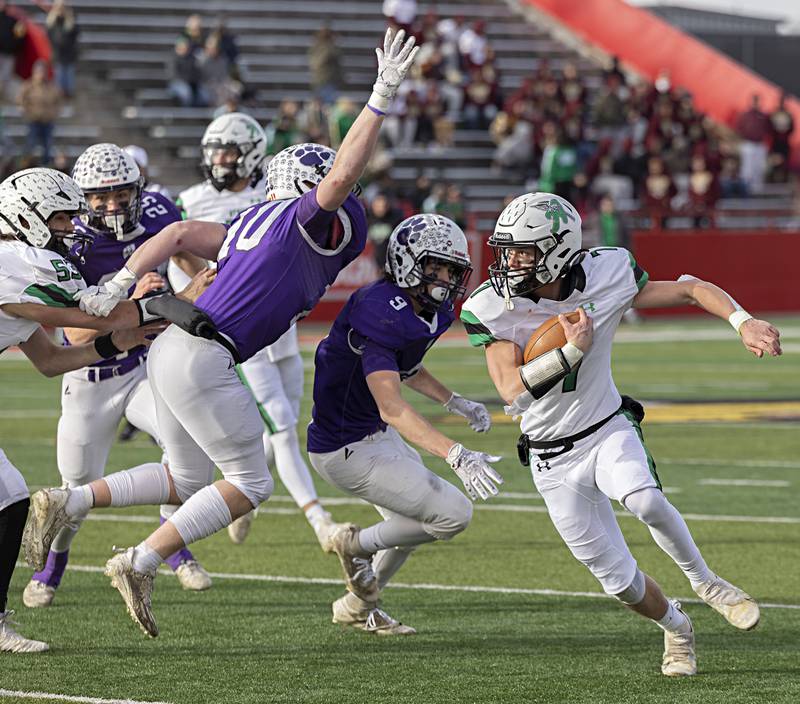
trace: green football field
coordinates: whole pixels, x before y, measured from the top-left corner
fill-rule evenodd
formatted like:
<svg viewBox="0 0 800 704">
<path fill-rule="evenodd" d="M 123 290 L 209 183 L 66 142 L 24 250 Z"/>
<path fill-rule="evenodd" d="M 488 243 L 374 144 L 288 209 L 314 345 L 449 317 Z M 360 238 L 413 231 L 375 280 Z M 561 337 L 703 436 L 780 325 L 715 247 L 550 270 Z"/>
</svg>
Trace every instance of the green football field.
<svg viewBox="0 0 800 704">
<path fill-rule="evenodd" d="M 662 631 L 604 596 L 589 571 L 572 558 L 551 525 L 528 474 L 514 457 L 518 429 L 506 417 L 485 371 L 482 352 L 468 348 L 462 332 L 430 351 L 426 363 L 432 372 L 465 396 L 486 401 L 497 420 L 489 435 L 476 437 L 462 421 L 416 396 L 414 403 L 458 442 L 504 455 L 500 469 L 506 480 L 501 497 L 477 505 L 472 525 L 452 542 L 420 547 L 384 594 L 384 609 L 419 630 L 416 636 L 395 640 L 344 630 L 330 622 L 330 603 L 342 593 L 338 561 L 321 553 L 312 532 L 280 483 L 260 514 L 246 543 L 235 547 L 223 532 L 193 546 L 197 558 L 213 573 L 214 587 L 205 593 L 183 592 L 169 574 L 158 577 L 153 603 L 162 635 L 149 641 L 130 620 L 102 570 L 113 546 L 128 546 L 142 540 L 157 523 L 156 507 L 100 511 L 87 520 L 73 546 L 71 564 L 51 609 L 31 610 L 21 605 L 21 592 L 32 570 L 19 566 L 9 596 L 24 635 L 49 641 L 52 651 L 41 656 L 0 654 L 0 701 L 170 702 L 175 704 L 277 702 L 421 702 L 762 703 L 800 701 L 800 319 L 779 319 L 786 351 L 781 359 L 756 360 L 743 349 L 728 325 L 705 320 L 644 324 L 619 330 L 613 373 L 620 389 L 648 403 L 644 432 L 669 499 L 682 511 L 711 568 L 755 596 L 762 605 L 762 622 L 754 632 L 738 632 L 695 597 L 679 569 L 657 548 L 645 527 L 620 511 L 619 521 L 640 566 L 683 603 L 697 633 L 698 677 L 673 681 L 660 675 Z M 32 489 L 60 483 L 54 459 L 60 382 L 39 377 L 24 360 L 0 358 L 0 446 L 24 473 Z M 350 500 L 315 477 L 319 493 L 336 519 L 367 525 L 378 519 L 372 507 Z M 141 434 L 131 442 L 113 447 L 109 472 L 159 458 L 160 452 Z M 307 372 L 302 427 L 310 414 L 311 350 L 306 351 Z M 429 457 L 433 471 L 452 476 L 444 462 Z"/>
</svg>

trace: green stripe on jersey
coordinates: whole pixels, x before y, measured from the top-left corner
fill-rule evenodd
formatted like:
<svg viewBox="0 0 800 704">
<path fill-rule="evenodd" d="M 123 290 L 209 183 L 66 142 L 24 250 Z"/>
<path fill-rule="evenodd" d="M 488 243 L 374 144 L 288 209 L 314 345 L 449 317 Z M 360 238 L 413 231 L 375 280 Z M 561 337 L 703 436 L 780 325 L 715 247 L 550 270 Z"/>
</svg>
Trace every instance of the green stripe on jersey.
<svg viewBox="0 0 800 704">
<path fill-rule="evenodd" d="M 25 293 L 33 297 L 38 298 L 46 305 L 50 307 L 78 307 L 78 302 L 74 300 L 71 294 L 63 289 L 54 284 L 47 285 L 33 284 L 25 289 Z"/>
<path fill-rule="evenodd" d="M 247 387 L 256 402 L 258 410 L 267 428 L 268 433 L 271 435 L 278 432 L 277 427 L 273 420 L 264 407 L 255 397 L 252 391 L 252 389 L 246 378 L 245 374 L 242 370 L 240 365 L 236 365 L 235 370 L 243 385 Z"/>
<path fill-rule="evenodd" d="M 641 290 L 648 281 L 649 277 L 648 273 L 639 267 L 632 253 L 628 250 L 629 261 L 634 273 L 635 282 L 639 291 Z"/>
<path fill-rule="evenodd" d="M 477 347 L 484 346 L 495 341 L 495 339 L 492 335 L 490 330 L 484 325 L 480 321 L 475 315 L 466 309 L 462 309 L 460 318 L 463 323 L 468 336 L 468 339 L 471 345 Z"/>
</svg>

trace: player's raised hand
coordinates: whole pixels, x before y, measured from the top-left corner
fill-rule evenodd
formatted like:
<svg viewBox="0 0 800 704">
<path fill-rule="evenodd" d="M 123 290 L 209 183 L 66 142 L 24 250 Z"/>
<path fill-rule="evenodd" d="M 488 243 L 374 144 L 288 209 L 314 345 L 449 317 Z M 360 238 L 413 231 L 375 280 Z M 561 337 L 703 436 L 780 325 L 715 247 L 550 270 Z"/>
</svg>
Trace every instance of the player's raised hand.
<svg viewBox="0 0 800 704">
<path fill-rule="evenodd" d="M 566 340 L 585 353 L 588 351 L 592 343 L 593 335 L 593 322 L 582 307 L 578 307 L 577 311 L 579 318 L 577 322 L 571 324 L 566 315 L 559 315 L 558 319 L 564 330 Z"/>
<path fill-rule="evenodd" d="M 504 481 L 501 475 L 489 464 L 499 461 L 501 457 L 467 449 L 461 443 L 456 443 L 450 448 L 446 460 L 462 482 L 469 497 L 474 501 L 479 498 L 486 500 L 492 496 L 496 496 L 499 492 L 498 486 Z"/>
<path fill-rule="evenodd" d="M 444 405 L 449 412 L 463 417 L 467 419 L 471 428 L 476 432 L 487 432 L 491 427 L 491 417 L 484 404 L 467 399 L 454 392 L 448 401 Z"/>
<path fill-rule="evenodd" d="M 753 318 L 751 318 L 743 322 L 739 330 L 744 346 L 756 356 L 760 358 L 767 354 L 771 356 L 778 356 L 782 354 L 780 342 L 780 332 L 772 325 L 765 321 Z"/>
<path fill-rule="evenodd" d="M 383 49 L 375 48 L 378 62 L 378 75 L 373 87 L 373 92 L 368 104 L 380 112 L 385 112 L 409 70 L 419 49 L 415 45 L 416 41 L 413 36 L 404 41 L 405 37 L 405 30 L 399 30 L 396 34 L 392 28 L 388 28 L 385 35 Z"/>
<path fill-rule="evenodd" d="M 142 276 L 137 283 L 133 293 L 131 296 L 132 299 L 139 299 L 151 292 L 165 288 L 166 284 L 165 279 L 155 272 L 148 272 Z"/>
</svg>

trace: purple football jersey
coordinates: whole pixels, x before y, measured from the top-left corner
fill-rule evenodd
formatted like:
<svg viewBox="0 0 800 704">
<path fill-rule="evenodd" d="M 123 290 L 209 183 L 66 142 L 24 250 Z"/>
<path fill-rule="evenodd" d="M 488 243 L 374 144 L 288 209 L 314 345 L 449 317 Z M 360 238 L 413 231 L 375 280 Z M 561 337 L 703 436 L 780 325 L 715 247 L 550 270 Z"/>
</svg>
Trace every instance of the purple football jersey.
<svg viewBox="0 0 800 704">
<path fill-rule="evenodd" d="M 403 380 L 417 371 L 427 351 L 455 320 L 453 310 L 439 310 L 429 321 L 417 315 L 407 292 L 390 282 L 381 280 L 361 288 L 352 295 L 335 321 L 329 334 L 318 346 L 315 357 L 312 421 L 308 429 L 307 451 L 320 453 L 336 451 L 348 443 L 360 440 L 370 434 L 387 428 L 366 382 L 366 375 L 381 370 L 397 371 Z"/>
<path fill-rule="evenodd" d="M 124 267 L 126 262 L 137 248 L 170 224 L 181 220 L 180 211 L 169 199 L 159 193 L 144 191 L 142 195 L 142 208 L 139 228 L 143 231 L 139 235 L 125 242 L 116 239 L 115 234 L 95 230 L 86 226 L 77 217 L 73 221 L 76 230 L 93 235 L 93 241 L 87 248 L 82 258 L 71 256 L 70 258 L 88 285 L 101 285 L 109 280 Z M 93 367 L 118 366 L 122 363 L 124 369 L 134 368 L 140 362 L 139 358 L 146 354 L 145 347 L 137 347 L 116 357 L 96 363 Z M 158 271 L 166 280 L 166 263 Z"/>
<path fill-rule="evenodd" d="M 218 254 L 218 272 L 213 284 L 196 300 L 196 305 L 210 316 L 220 332 L 233 341 L 243 361 L 277 340 L 297 320 L 307 315 L 334 281 L 341 270 L 361 253 L 366 243 L 366 216 L 362 204 L 351 193 L 337 212 L 326 211 L 319 207 L 314 189 L 298 198 L 260 203 L 240 213 L 228 227 L 228 235 Z"/>
</svg>

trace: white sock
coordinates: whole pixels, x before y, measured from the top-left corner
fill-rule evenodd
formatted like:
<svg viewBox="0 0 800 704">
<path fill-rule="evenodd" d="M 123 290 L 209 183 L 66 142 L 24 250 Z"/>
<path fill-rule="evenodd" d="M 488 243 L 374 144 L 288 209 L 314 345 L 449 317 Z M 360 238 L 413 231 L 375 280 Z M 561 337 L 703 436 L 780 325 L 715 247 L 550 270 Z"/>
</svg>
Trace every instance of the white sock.
<svg viewBox="0 0 800 704">
<path fill-rule="evenodd" d="M 313 525 L 318 522 L 326 520 L 329 516 L 327 512 L 319 502 L 315 502 L 305 511 L 305 515 L 309 523 Z"/>
<path fill-rule="evenodd" d="M 271 447 L 274 454 L 275 468 L 282 482 L 298 506 L 302 507 L 317 499 L 317 494 L 308 468 L 300 452 L 298 438 L 295 426 L 293 426 L 270 436 Z"/>
<path fill-rule="evenodd" d="M 164 558 L 155 550 L 151 548 L 143 541 L 134 548 L 132 563 L 134 569 L 139 572 L 147 574 L 154 575 Z"/>
<path fill-rule="evenodd" d="M 94 501 L 93 492 L 88 484 L 82 486 L 71 488 L 65 505 L 65 511 L 71 517 L 82 517 L 91 509 Z"/>
<path fill-rule="evenodd" d="M 167 502 L 169 498 L 169 477 L 165 466 L 159 463 L 147 463 L 108 476 L 104 479 L 109 489 L 111 496 L 110 506 L 117 507 L 136 505 L 159 505 Z"/>
<path fill-rule="evenodd" d="M 373 567 L 378 583 L 380 589 L 383 589 L 394 575 L 402 566 L 417 546 L 401 548 L 397 547 L 385 549 L 378 552 L 373 559 Z"/>
<path fill-rule="evenodd" d="M 402 517 L 395 517 L 361 530 L 359 534 L 359 541 L 362 548 L 367 552 L 371 553 L 389 548 L 414 546 L 435 541 L 434 537 L 424 530 L 422 522 Z"/>
<path fill-rule="evenodd" d="M 675 607 L 673 603 L 668 601 L 668 607 L 664 616 L 655 622 L 664 630 L 674 633 L 685 633 L 689 631 L 691 627 L 690 622 L 684 613 Z"/>
</svg>

